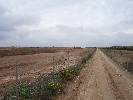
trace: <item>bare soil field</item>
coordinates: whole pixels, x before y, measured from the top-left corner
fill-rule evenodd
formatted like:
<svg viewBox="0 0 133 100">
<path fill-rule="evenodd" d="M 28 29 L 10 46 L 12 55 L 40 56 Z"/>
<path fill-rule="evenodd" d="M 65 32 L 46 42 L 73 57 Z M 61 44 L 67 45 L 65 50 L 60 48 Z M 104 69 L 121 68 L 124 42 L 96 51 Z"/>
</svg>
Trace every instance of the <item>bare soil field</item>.
<svg viewBox="0 0 133 100">
<path fill-rule="evenodd" d="M 69 82 L 67 85 L 66 89 L 65 89 L 63 94 L 62 94 L 57 97 L 53 98 L 55 100 L 133 100 L 133 83 L 132 76 L 127 72 L 122 69 L 118 66 L 108 57 L 100 50 L 98 48 L 91 60 L 86 63 L 86 67 L 82 69 L 81 73 L 80 74 L 73 82 Z"/>
<path fill-rule="evenodd" d="M 16 66 L 18 66 L 19 79 L 22 80 L 29 81 L 27 82 L 32 82 L 37 79 L 40 75 L 45 74 L 51 73 L 53 66 L 56 66 L 56 71 L 60 70 L 64 67 L 67 67 L 68 65 L 68 55 L 69 57 L 69 65 L 71 65 L 76 64 L 81 57 L 86 51 L 86 49 L 71 49 L 71 52 L 70 50 L 69 55 L 63 48 L 61 51 L 61 48 L 58 52 L 48 53 L 42 53 L 29 55 L 25 55 L 9 56 L 1 57 L 0 60 L 0 94 L 2 95 L 5 90 L 6 86 L 10 86 L 9 85 L 14 83 L 16 78 L 15 75 L 16 71 Z"/>
<path fill-rule="evenodd" d="M 21 55 L 29 55 L 43 53 L 53 53 L 62 51 L 67 49 L 69 48 L 63 47 L 0 47 L 0 57 L 10 56 Z M 70 47 L 69 49 L 71 49 Z"/>
</svg>

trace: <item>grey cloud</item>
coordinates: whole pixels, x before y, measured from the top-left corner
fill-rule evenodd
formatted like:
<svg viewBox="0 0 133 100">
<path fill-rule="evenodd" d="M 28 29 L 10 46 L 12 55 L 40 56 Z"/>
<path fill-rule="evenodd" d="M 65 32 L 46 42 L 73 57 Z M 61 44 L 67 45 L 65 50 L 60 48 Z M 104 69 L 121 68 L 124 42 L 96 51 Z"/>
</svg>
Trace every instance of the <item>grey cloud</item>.
<svg viewBox="0 0 133 100">
<path fill-rule="evenodd" d="M 40 18 L 32 15 L 19 14 L 18 16 L 18 14 L 14 14 L 10 13 L 10 11 L 8 9 L 4 8 L 1 6 L 0 5 L 0 34 L 3 34 L 1 32 L 9 32 L 15 30 L 16 27 L 25 26 L 29 26 L 34 24 L 34 25 L 40 22 Z M 6 13 L 7 12 L 9 13 Z"/>
<path fill-rule="evenodd" d="M 33 0 L 18 0 L 7 0 L 7 2 L 4 1 L 6 0 L 0 0 L 0 42 L 1 40 L 0 45 L 10 45 L 15 42 L 15 44 L 28 45 L 36 45 L 40 46 L 45 45 L 84 45 L 99 46 L 106 45 L 127 44 L 132 44 L 133 42 L 132 38 L 133 36 L 131 32 L 129 35 L 128 30 L 132 30 L 133 24 L 133 17 L 132 19 L 133 13 L 132 14 L 133 8 L 133 4 L 132 0 Z"/>
<path fill-rule="evenodd" d="M 0 14 L 5 14 L 7 11 L 3 6 L 0 6 Z"/>
<path fill-rule="evenodd" d="M 7 33 L 3 32 L 5 33 L 0 33 L 0 40 L 1 42 L 4 41 L 12 39 L 15 39 L 17 35 L 18 34 L 12 33 Z"/>
<path fill-rule="evenodd" d="M 16 27 L 22 26 L 25 25 L 23 26 L 28 26 L 34 24 L 34 25 L 38 23 L 38 20 L 36 20 L 36 17 L 28 16 L 3 16 L 5 17 L 1 16 L 0 17 L 0 24 L 1 22 L 0 27 L 0 31 L 9 31 L 10 33 L 10 30 L 15 30 Z"/>
<path fill-rule="evenodd" d="M 65 44 L 66 43 L 70 43 L 74 45 L 75 44 L 82 44 L 83 47 L 83 45 L 86 46 L 105 46 L 120 45 L 133 45 L 133 34 L 126 33 L 122 32 L 118 32 L 110 33 L 109 35 L 107 34 L 103 35 L 105 34 L 100 34 L 100 30 L 99 33 L 96 29 L 92 29 L 86 28 L 85 29 L 82 27 L 77 27 L 61 26 L 57 26 L 54 28 L 51 29 L 58 30 L 58 32 L 67 33 L 69 33 L 65 35 L 65 38 L 59 39 L 60 38 L 56 38 L 60 40 L 57 41 L 61 41 L 60 42 Z M 56 42 L 56 39 L 55 40 Z M 65 40 L 62 40 L 63 39 Z"/>
<path fill-rule="evenodd" d="M 66 46 L 64 45 L 71 46 L 77 45 L 88 46 L 103 46 L 120 45 L 133 45 L 133 39 L 132 41 L 133 34 L 129 34 L 121 32 L 117 33 L 113 33 L 112 35 L 106 35 L 100 34 L 97 32 L 95 32 L 90 29 L 84 29 L 81 27 L 77 27 L 63 26 L 58 26 L 50 28 L 49 28 L 42 31 L 38 30 L 34 31 L 30 31 L 27 33 L 31 33 L 27 36 L 26 36 L 27 34 L 26 33 L 20 34 L 10 34 L 0 35 L 0 39 L 3 38 L 6 40 L 10 40 L 11 41 L 15 40 L 17 43 L 15 44 L 18 44 L 22 46 L 27 46 L 25 45 L 34 46 L 50 46 L 54 45 L 57 46 Z M 57 33 L 61 33 L 60 32 L 65 35 L 61 35 L 57 36 L 59 35 L 56 36 Z M 55 34 L 54 36 L 52 35 Z M 52 32 L 54 33 L 51 33 Z M 45 35 L 46 34 L 48 35 Z"/>
</svg>

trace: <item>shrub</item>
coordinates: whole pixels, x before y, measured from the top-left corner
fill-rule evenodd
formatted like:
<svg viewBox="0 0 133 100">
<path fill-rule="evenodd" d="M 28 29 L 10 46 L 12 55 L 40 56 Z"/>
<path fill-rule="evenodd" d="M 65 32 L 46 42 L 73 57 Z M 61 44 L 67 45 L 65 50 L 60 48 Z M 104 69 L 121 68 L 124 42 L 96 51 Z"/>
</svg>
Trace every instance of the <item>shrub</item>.
<svg viewBox="0 0 133 100">
<path fill-rule="evenodd" d="M 61 92 L 64 88 L 64 83 L 61 77 L 58 73 L 54 74 L 50 74 L 46 77 L 42 78 L 43 80 L 38 83 L 35 89 L 37 91 L 35 93 L 37 94 L 34 94 L 38 96 L 39 99 L 39 97 L 43 97 L 43 99 L 46 98 L 49 100 L 51 97 L 56 95 L 60 93 L 61 93 Z"/>
<path fill-rule="evenodd" d="M 31 87 L 26 83 L 20 83 L 17 87 L 16 85 L 12 87 L 8 90 L 8 94 L 10 98 L 11 99 L 15 100 L 13 99 L 17 98 L 18 94 L 21 99 L 26 99 L 31 98 L 31 97 L 33 93 L 33 91 Z"/>
<path fill-rule="evenodd" d="M 72 68 L 60 71 L 61 76 L 64 81 L 69 81 L 73 79 L 74 77 L 78 75 L 80 71 L 79 68 L 75 67 Z"/>
</svg>

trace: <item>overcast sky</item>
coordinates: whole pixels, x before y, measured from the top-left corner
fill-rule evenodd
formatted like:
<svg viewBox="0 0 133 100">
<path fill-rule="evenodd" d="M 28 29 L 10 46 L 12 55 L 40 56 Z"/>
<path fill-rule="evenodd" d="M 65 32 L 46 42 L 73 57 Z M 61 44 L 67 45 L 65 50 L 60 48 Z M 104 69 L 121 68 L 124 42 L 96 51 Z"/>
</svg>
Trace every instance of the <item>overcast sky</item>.
<svg viewBox="0 0 133 100">
<path fill-rule="evenodd" d="M 0 0 L 0 46 L 56 46 L 101 46 L 122 45 L 133 45 L 133 0 Z"/>
</svg>

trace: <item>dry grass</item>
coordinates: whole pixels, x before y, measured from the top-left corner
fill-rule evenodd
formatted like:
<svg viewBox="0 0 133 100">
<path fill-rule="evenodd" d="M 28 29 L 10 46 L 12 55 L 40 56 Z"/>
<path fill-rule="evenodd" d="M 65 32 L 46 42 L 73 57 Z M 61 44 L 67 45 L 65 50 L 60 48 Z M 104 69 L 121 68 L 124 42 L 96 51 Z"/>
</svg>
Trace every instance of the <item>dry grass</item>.
<svg viewBox="0 0 133 100">
<path fill-rule="evenodd" d="M 132 74 L 133 74 L 133 51 L 123 50 L 117 50 L 107 49 L 103 49 L 103 50 L 105 53 L 106 54 L 114 61 L 122 67 L 120 68 L 123 68 Z"/>
</svg>

